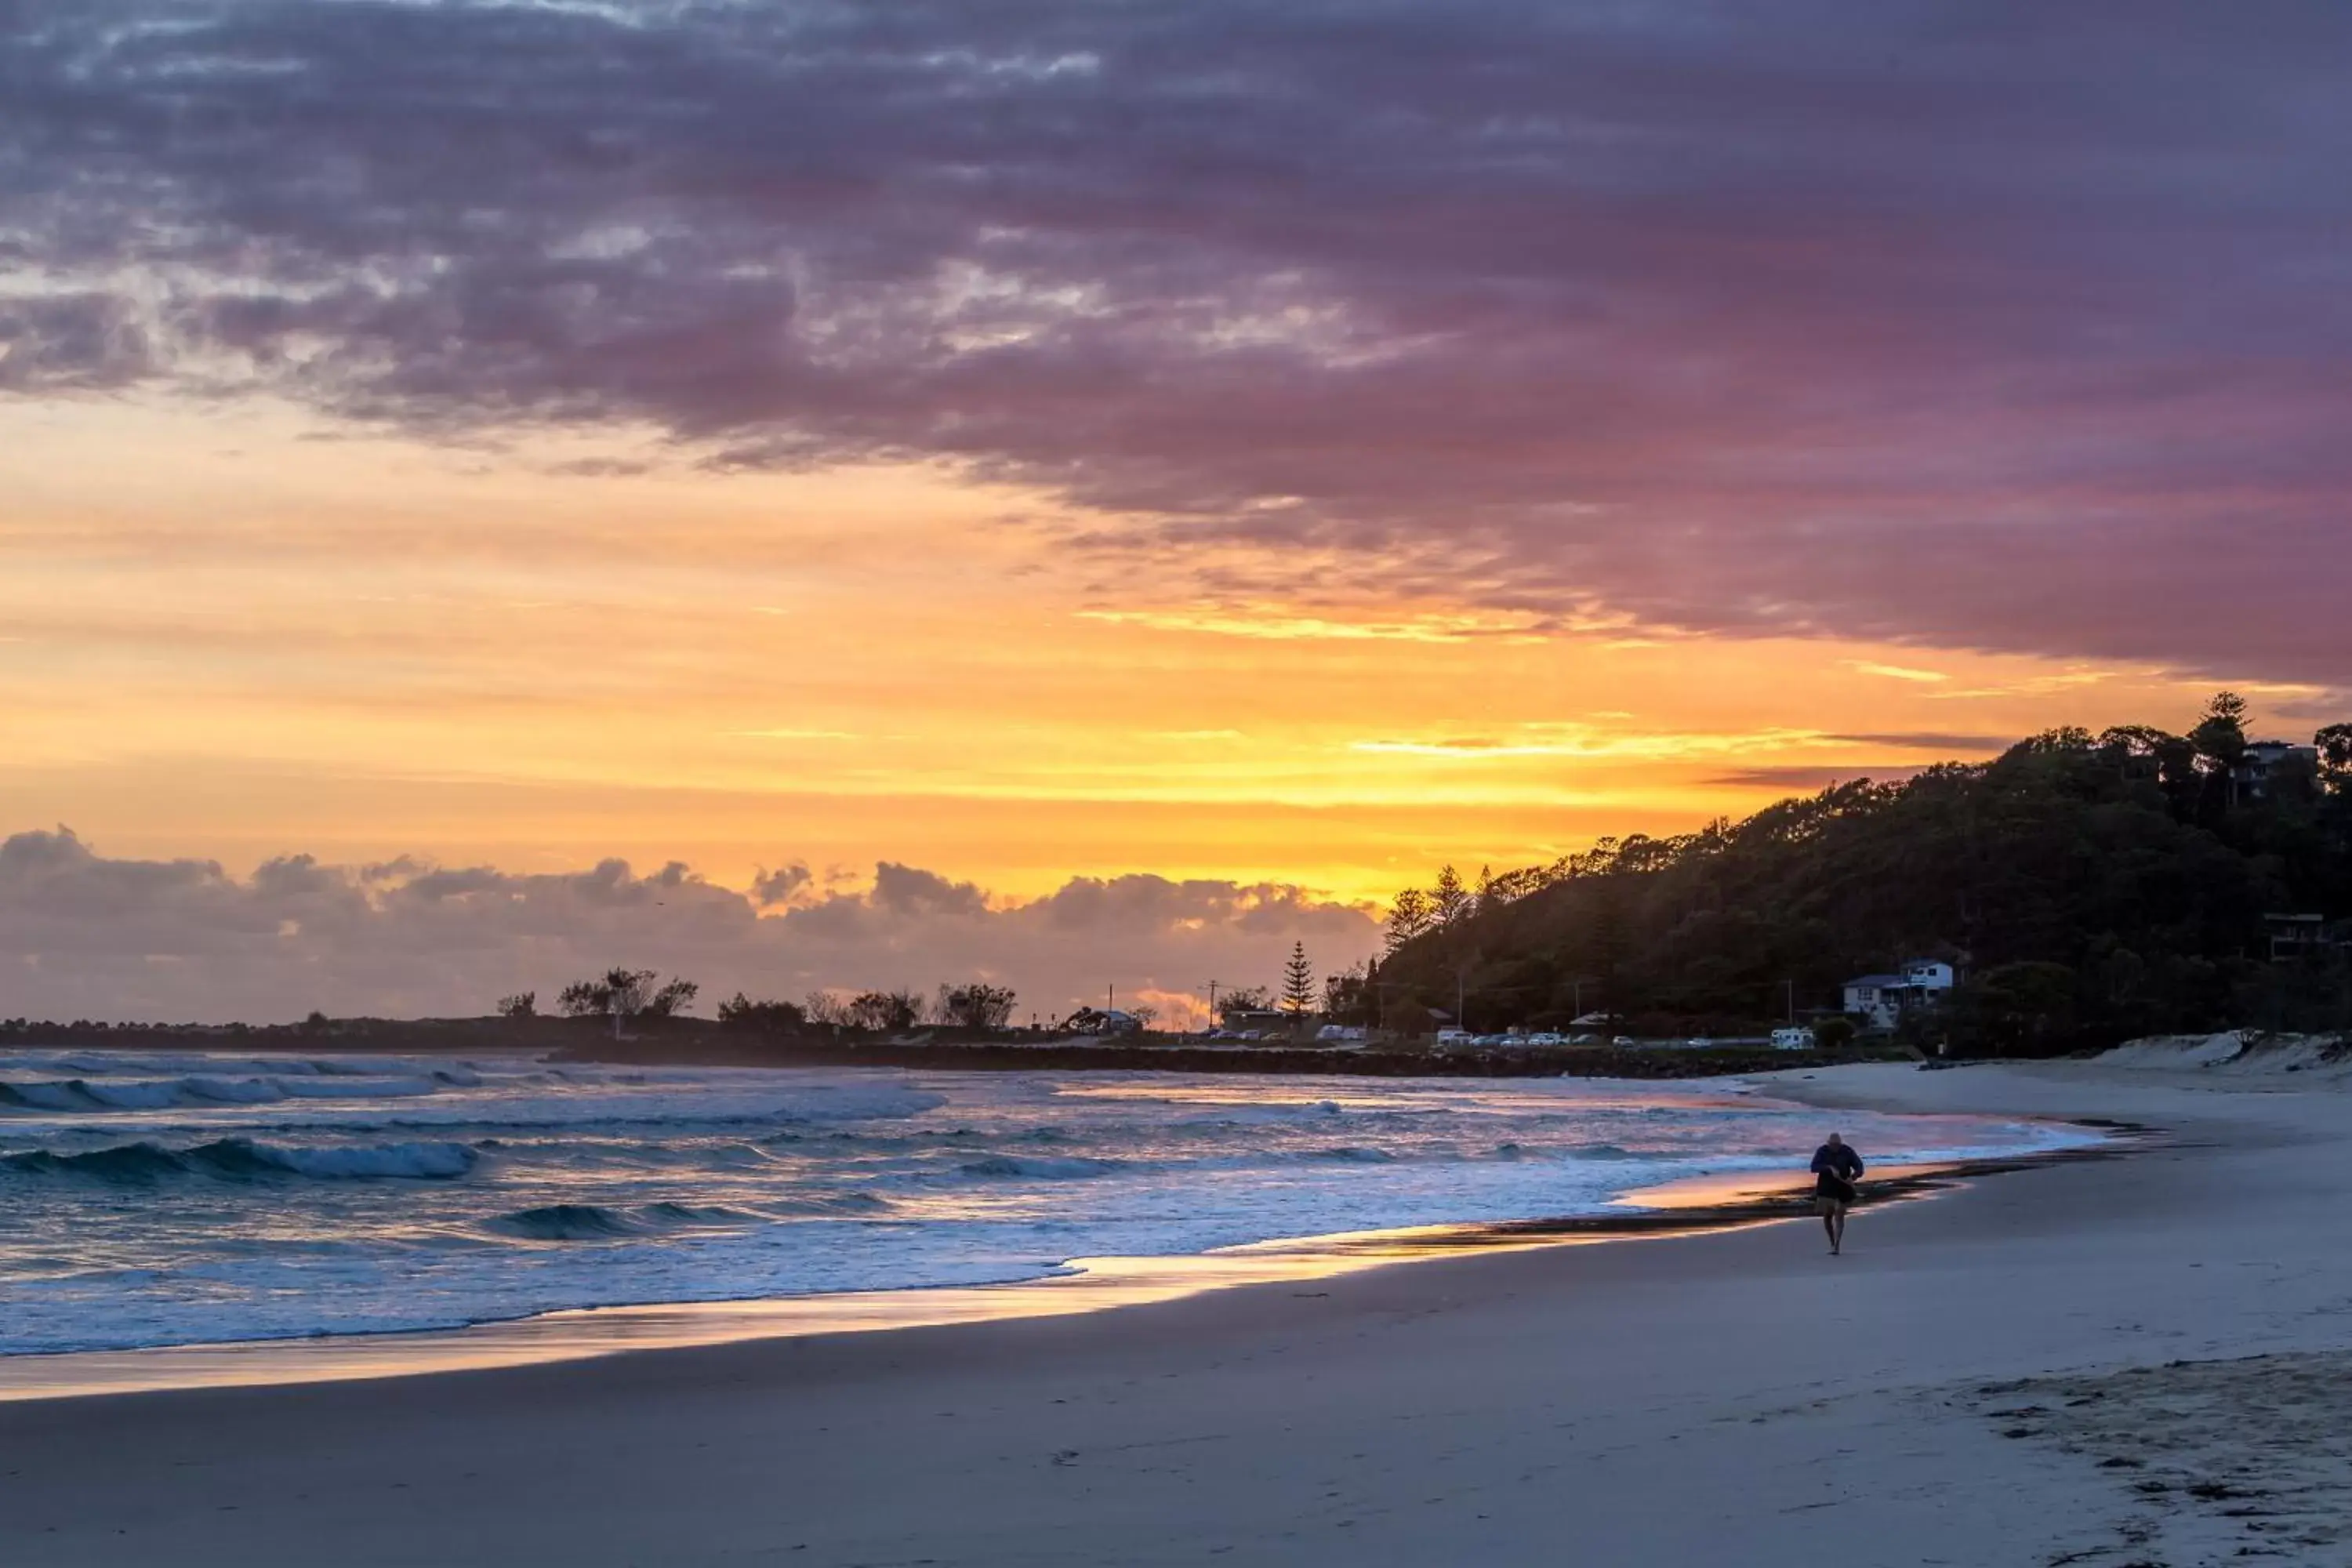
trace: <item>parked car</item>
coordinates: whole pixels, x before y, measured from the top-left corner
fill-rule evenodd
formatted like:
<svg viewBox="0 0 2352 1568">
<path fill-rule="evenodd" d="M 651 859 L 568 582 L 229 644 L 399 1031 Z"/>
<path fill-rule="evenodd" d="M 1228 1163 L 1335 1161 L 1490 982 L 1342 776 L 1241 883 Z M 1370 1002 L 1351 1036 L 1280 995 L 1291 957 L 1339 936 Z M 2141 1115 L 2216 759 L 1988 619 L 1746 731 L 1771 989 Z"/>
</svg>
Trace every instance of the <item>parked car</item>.
<svg viewBox="0 0 2352 1568">
<path fill-rule="evenodd" d="M 1633 1037 L 1620 1035 L 1614 1037 L 1612 1043 L 1614 1047 L 1636 1047 L 1641 1043 Z"/>
<path fill-rule="evenodd" d="M 1770 1042 L 1775 1049 L 1801 1050 L 1813 1048 L 1817 1043 L 1816 1036 L 1809 1026 L 1779 1027 L 1772 1031 Z"/>
</svg>

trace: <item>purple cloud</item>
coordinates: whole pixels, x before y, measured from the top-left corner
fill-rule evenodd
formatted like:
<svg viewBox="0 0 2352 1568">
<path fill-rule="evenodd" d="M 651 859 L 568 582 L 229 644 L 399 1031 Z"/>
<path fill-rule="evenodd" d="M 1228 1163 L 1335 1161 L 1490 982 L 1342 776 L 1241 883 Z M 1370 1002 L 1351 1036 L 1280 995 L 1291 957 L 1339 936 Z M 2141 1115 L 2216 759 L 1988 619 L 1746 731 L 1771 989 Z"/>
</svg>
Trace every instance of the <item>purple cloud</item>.
<svg viewBox="0 0 2352 1568">
<path fill-rule="evenodd" d="M 815 987 L 918 987 L 982 978 L 1015 988 L 1024 1010 L 1058 1016 L 1116 984 L 1123 993 L 1190 990 L 1210 974 L 1272 980 L 1296 940 L 1332 970 L 1376 952 L 1379 929 L 1369 914 L 1293 887 L 1131 877 L 1073 879 L 1049 897 L 1015 905 L 921 868 L 884 862 L 869 889 L 830 891 L 761 919 L 761 898 L 709 883 L 678 862 L 642 876 L 616 858 L 572 873 L 514 874 L 486 867 L 439 869 L 419 861 L 344 869 L 300 855 L 273 859 L 242 879 L 213 861 L 111 858 L 63 828 L 0 840 L 0 971 L 14 1016 L 184 1021 L 286 1021 L 318 1007 L 337 1015 L 476 1016 L 503 994 L 534 988 L 546 999 L 567 982 L 624 962 L 699 980 L 707 1003 L 737 991 L 796 999 Z M 806 873 L 792 890 L 808 899 Z"/>
<path fill-rule="evenodd" d="M 0 252 L 25 284 L 0 298 L 0 392 L 259 386 L 426 434 L 538 423 L 653 422 L 718 468 L 930 455 L 1057 489 L 1105 516 L 1068 548 L 1160 561 L 1210 593 L 1295 592 L 1298 560 L 1318 559 L 1319 592 L 1423 595 L 1563 622 L 1596 613 L 1727 634 L 1851 635 L 2326 682 L 2352 658 L 2352 623 L 2340 614 L 2352 421 L 2348 15 L 2327 7 L 2150 4 L 1559 7 L 1511 0 L 1364 0 L 1305 9 L 1218 0 L 1160 9 L 1012 0 L 821 8 L 696 4 L 561 7 L 390 0 L 18 0 L 0 45 Z"/>
</svg>

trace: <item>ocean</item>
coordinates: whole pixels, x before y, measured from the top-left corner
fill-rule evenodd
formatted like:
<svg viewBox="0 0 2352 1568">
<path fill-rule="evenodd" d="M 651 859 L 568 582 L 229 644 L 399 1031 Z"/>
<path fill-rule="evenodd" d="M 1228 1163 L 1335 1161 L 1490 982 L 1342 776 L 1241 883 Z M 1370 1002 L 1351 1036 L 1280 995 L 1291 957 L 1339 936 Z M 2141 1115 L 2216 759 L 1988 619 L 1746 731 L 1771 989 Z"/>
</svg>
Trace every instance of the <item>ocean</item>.
<svg viewBox="0 0 2352 1568">
<path fill-rule="evenodd" d="M 0 1053 L 0 1356 L 456 1327 L 573 1308 L 755 1299 L 1036 1279 L 1088 1257 L 1182 1255 L 1268 1240 L 1419 1226 L 1572 1216 L 1610 1210 L 1623 1194 L 1685 1177 L 1796 1168 L 1834 1124 L 1876 1164 L 2014 1154 L 2096 1141 L 2084 1130 L 2014 1120 L 1818 1112 L 1721 1085 L 1635 1085 L 1584 1079 L 1385 1079 L 1161 1074 L 619 1068 L 499 1058 L 145 1056 L 32 1049 Z"/>
</svg>

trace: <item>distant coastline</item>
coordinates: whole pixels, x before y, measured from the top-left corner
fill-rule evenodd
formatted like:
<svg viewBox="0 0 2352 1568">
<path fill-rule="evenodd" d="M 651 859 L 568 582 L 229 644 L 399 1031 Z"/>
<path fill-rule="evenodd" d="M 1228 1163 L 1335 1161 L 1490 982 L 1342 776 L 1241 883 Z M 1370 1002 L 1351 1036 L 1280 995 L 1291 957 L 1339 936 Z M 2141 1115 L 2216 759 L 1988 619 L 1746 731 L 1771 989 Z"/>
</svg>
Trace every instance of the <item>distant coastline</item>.
<svg viewBox="0 0 2352 1568">
<path fill-rule="evenodd" d="M 1901 1058 L 1904 1053 L 1881 1048 L 1797 1051 L 1760 1046 L 1676 1047 L 1561 1046 L 1420 1049 L 1399 1046 L 1220 1045 L 1012 1034 L 862 1039 L 743 1031 L 686 1017 L 614 1039 L 603 1019 L 490 1017 L 464 1019 L 351 1019 L 294 1025 L 184 1025 L 9 1023 L 0 1026 L 0 1048 L 315 1054 L 365 1053 L 453 1055 L 527 1052 L 561 1061 L 710 1067 L 882 1067 L 951 1070 L 1145 1070 L 1243 1075 L 1333 1075 L 1371 1077 L 1584 1077 L 1654 1079 L 1693 1079 Z"/>
</svg>

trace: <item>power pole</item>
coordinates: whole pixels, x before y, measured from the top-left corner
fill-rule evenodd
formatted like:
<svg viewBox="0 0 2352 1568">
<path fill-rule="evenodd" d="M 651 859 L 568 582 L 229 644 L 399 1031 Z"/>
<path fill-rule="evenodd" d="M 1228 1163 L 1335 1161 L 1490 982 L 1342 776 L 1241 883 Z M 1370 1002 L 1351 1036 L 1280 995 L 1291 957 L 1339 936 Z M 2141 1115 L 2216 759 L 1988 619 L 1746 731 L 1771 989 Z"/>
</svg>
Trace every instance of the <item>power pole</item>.
<svg viewBox="0 0 2352 1568">
<path fill-rule="evenodd" d="M 1209 994 L 1209 1028 L 1213 1029 L 1218 1026 L 1219 1016 L 1216 1006 L 1216 994 L 1221 984 L 1213 979 L 1206 983 Z"/>
<path fill-rule="evenodd" d="M 1783 979 L 1787 995 L 1787 1022 L 1793 1027 L 1795 1019 L 1793 998 L 1793 979 Z"/>
</svg>

